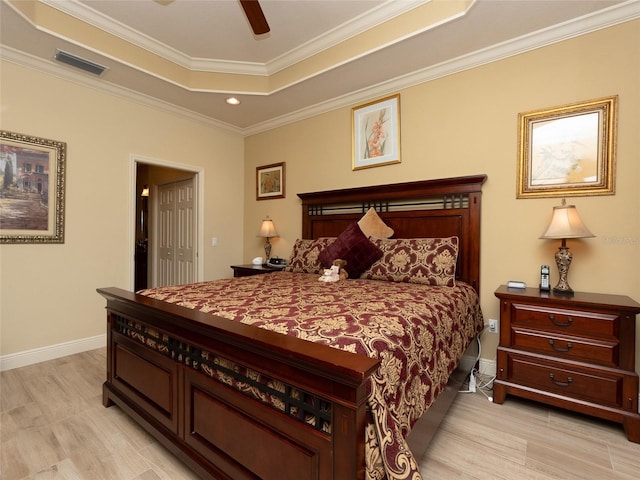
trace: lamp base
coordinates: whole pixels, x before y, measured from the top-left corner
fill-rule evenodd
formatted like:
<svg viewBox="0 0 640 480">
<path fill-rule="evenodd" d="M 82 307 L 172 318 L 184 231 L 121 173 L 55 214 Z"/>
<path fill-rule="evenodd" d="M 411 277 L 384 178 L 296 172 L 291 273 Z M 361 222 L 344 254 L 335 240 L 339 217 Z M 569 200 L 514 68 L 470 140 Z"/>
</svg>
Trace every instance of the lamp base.
<svg viewBox="0 0 640 480">
<path fill-rule="evenodd" d="M 272 247 L 268 237 L 266 237 L 266 240 L 264 248 L 265 250 L 265 262 L 268 262 L 270 257 L 271 257 L 271 251 Z"/>
<path fill-rule="evenodd" d="M 559 274 L 559 279 L 557 284 L 553 289 L 554 293 L 573 295 L 574 291 L 569 285 L 567 279 L 568 273 L 572 260 L 572 254 L 567 246 L 564 243 L 555 254 L 555 258 Z"/>
<path fill-rule="evenodd" d="M 566 289 L 562 288 L 554 287 L 553 290 L 553 292 L 557 294 L 572 295 L 574 294 L 574 290 L 570 287 Z"/>
</svg>

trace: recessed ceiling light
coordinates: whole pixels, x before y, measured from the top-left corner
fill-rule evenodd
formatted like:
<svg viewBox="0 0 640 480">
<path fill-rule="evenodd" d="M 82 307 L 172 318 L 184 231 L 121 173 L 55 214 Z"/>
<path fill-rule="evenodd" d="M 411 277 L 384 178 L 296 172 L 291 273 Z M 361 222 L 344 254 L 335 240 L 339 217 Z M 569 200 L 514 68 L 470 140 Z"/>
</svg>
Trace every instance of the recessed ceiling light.
<svg viewBox="0 0 640 480">
<path fill-rule="evenodd" d="M 226 103 L 230 104 L 231 105 L 239 105 L 241 101 L 234 97 L 230 97 L 226 99 Z"/>
</svg>

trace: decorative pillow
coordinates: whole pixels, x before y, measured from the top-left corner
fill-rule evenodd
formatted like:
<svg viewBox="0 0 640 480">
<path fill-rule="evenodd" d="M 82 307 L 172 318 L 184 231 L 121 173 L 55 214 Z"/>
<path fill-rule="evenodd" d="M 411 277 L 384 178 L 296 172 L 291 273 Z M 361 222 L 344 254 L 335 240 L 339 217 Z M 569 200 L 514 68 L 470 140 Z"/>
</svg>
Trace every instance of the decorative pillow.
<svg viewBox="0 0 640 480">
<path fill-rule="evenodd" d="M 383 220 L 379 216 L 375 209 L 372 206 L 363 217 L 358 221 L 358 225 L 364 234 L 369 237 L 378 238 L 389 238 L 394 234 L 394 230 L 385 224 Z"/>
<path fill-rule="evenodd" d="M 398 282 L 417 283 L 438 286 L 454 286 L 459 240 L 457 236 L 441 238 L 391 239 L 376 239 L 372 241 L 383 251 L 383 256 L 367 270 L 363 272 L 360 278 L 376 280 L 382 280 Z"/>
<path fill-rule="evenodd" d="M 326 247 L 320 254 L 319 260 L 325 268 L 329 268 L 335 259 L 342 259 L 347 262 L 344 268 L 352 279 L 360 277 L 361 273 L 368 268 L 378 259 L 382 256 L 382 251 L 366 237 L 356 222 L 350 225 L 337 237 L 335 241 Z"/>
<path fill-rule="evenodd" d="M 313 273 L 322 274 L 324 269 L 319 259 L 320 253 L 335 240 L 335 237 L 324 237 L 315 240 L 305 239 L 298 239 L 295 243 L 290 257 L 284 270 L 285 271 L 299 273 Z"/>
</svg>

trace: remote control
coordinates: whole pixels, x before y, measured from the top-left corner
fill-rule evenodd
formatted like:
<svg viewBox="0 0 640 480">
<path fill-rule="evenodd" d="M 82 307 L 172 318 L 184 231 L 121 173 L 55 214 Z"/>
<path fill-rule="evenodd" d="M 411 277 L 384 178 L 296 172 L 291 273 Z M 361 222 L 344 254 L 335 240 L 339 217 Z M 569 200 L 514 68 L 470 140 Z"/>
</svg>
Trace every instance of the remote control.
<svg viewBox="0 0 640 480">
<path fill-rule="evenodd" d="M 507 283 L 507 287 L 510 288 L 514 288 L 525 289 L 526 287 L 526 283 L 521 281 L 508 281 Z"/>
</svg>

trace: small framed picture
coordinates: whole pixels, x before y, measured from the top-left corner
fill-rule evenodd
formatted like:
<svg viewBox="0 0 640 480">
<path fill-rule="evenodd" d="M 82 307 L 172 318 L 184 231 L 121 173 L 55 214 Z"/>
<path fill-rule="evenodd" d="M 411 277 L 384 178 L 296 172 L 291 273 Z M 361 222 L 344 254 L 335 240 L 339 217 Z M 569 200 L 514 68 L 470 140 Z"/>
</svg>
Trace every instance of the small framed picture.
<svg viewBox="0 0 640 480">
<path fill-rule="evenodd" d="M 66 143 L 57 141 L 4 131 L 0 131 L 0 243 L 64 243 L 65 172 L 66 154 Z"/>
<path fill-rule="evenodd" d="M 352 109 L 352 170 L 356 170 L 390 164 L 400 163 L 400 94 L 396 95 L 365 104 Z"/>
<path fill-rule="evenodd" d="M 263 200 L 281 198 L 285 198 L 285 162 L 284 162 L 262 166 L 256 168 L 256 196 L 257 200 Z"/>
<path fill-rule="evenodd" d="M 601 195 L 611 195 L 615 193 L 615 173 L 616 153 L 617 95 L 578 103 L 543 109 L 519 114 L 518 135 L 518 151 L 517 198 L 555 197 Z"/>
</svg>

